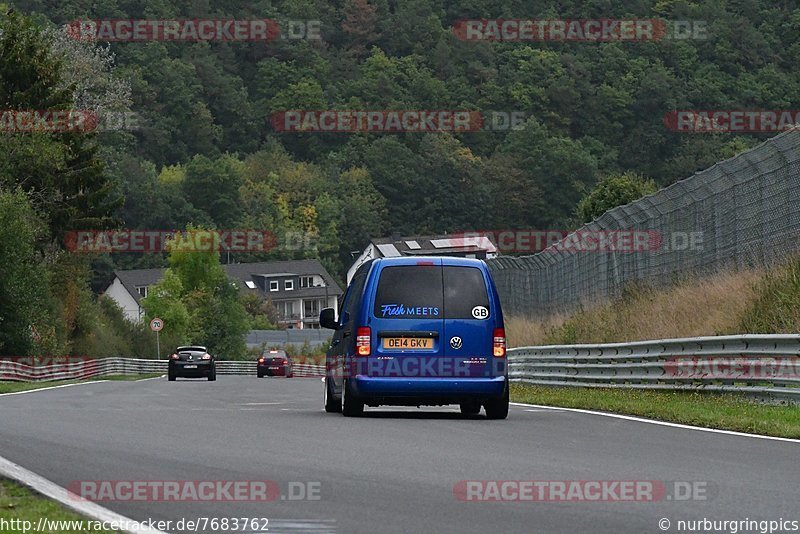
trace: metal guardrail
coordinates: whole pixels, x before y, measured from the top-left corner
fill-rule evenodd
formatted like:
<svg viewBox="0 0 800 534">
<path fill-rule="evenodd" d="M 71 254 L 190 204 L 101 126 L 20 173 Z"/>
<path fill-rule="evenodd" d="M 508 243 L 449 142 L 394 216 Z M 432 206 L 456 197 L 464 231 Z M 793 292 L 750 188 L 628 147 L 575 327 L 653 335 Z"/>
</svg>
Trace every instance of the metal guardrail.
<svg viewBox="0 0 800 534">
<path fill-rule="evenodd" d="M 512 348 L 508 352 L 510 368 L 509 375 L 512 380 L 540 385 L 558 386 L 677 390 L 742 393 L 800 404 L 800 334 L 760 335 L 759 334 L 670 339 L 620 343 L 560 345 Z M 167 360 L 106 358 L 36 366 L 32 366 L 12 360 L 0 360 L 0 380 L 31 381 L 46 381 L 89 378 L 120 374 L 167 373 Z M 256 375 L 256 362 L 246 361 L 216 361 L 219 375 Z M 294 363 L 293 369 L 295 377 L 313 377 L 324 376 L 325 365 Z"/>
<path fill-rule="evenodd" d="M 743 335 L 669 339 L 623 343 L 560 345 L 515 348 L 508 351 L 510 368 L 509 375 L 512 380 L 540 385 L 558 386 L 735 392 L 796 403 L 800 402 L 800 334 L 766 335 L 750 334 Z"/>
<path fill-rule="evenodd" d="M 13 360 L 0 360 L 0 380 L 17 381 L 45 381 L 68 380 L 94 378 L 112 375 L 127 375 L 161 373 L 167 373 L 167 360 L 130 359 L 126 358 L 106 358 L 102 359 L 86 359 L 65 363 L 57 363 L 39 366 L 33 366 Z M 256 361 L 216 361 L 218 375 L 256 375 Z M 311 377 L 324 376 L 324 365 L 296 363 L 293 366 L 294 377 Z"/>
</svg>

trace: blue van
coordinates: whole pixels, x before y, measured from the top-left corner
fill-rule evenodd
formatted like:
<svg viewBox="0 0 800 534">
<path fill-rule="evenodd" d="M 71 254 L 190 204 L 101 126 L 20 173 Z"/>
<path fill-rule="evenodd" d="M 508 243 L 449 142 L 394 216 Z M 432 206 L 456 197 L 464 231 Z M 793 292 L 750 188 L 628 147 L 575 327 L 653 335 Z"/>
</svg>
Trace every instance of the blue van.
<svg viewBox="0 0 800 534">
<path fill-rule="evenodd" d="M 505 419 L 508 413 L 509 395 L 504 322 L 498 295 L 488 268 L 482 260 L 448 257 L 400 257 L 375 259 L 363 264 L 355 274 L 342 300 L 338 313 L 331 307 L 320 312 L 320 325 L 335 331 L 326 359 L 325 408 L 327 412 L 342 412 L 348 417 L 362 414 L 365 406 L 395 405 L 410 406 L 459 404 L 462 413 L 475 415 L 484 407 L 488 419 Z"/>
</svg>

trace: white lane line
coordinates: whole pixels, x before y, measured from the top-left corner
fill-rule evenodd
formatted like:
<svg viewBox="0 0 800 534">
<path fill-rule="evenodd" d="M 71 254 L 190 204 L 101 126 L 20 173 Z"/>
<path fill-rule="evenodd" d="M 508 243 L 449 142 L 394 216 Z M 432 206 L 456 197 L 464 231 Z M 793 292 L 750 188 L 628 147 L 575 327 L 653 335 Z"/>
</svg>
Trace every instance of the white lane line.
<svg viewBox="0 0 800 534">
<path fill-rule="evenodd" d="M 107 509 L 93 502 L 80 500 L 70 496 L 67 490 L 33 472 L 26 469 L 0 456 L 0 475 L 18 482 L 38 493 L 55 501 L 81 515 L 96 521 L 114 522 L 120 525 L 125 525 L 131 528 L 119 530 L 131 534 L 168 534 L 162 531 L 138 525 L 142 528 L 133 528 L 136 521 Z"/>
<path fill-rule="evenodd" d="M 65 384 L 21 391 L 15 392 L 4 393 L 0 394 L 0 397 L 5 396 L 17 395 L 44 391 L 68 387 L 109 382 L 109 380 L 91 380 L 93 381 L 88 381 L 69 384 Z"/>
<path fill-rule="evenodd" d="M 139 382 L 153 380 L 161 379 L 165 377 L 167 375 L 161 375 L 157 377 L 153 377 L 142 379 L 137 380 L 134 382 Z"/>
<path fill-rule="evenodd" d="M 325 520 L 309 519 L 270 519 L 269 524 L 270 531 L 281 532 L 307 532 L 336 533 L 336 519 Z M 255 531 L 253 534 L 257 534 Z"/>
<path fill-rule="evenodd" d="M 796 443 L 800 443 L 800 439 L 788 438 L 755 434 L 726 430 L 701 427 L 644 418 L 640 417 L 573 408 L 556 407 L 512 402 L 510 404 L 516 406 L 535 408 L 551 411 L 557 410 L 607 417 L 670 427 L 714 433 L 721 434 L 770 440 Z"/>
<path fill-rule="evenodd" d="M 243 406 L 255 406 L 270 405 L 274 405 L 285 404 L 282 402 L 252 402 L 250 403 L 244 403 L 240 405 Z"/>
</svg>

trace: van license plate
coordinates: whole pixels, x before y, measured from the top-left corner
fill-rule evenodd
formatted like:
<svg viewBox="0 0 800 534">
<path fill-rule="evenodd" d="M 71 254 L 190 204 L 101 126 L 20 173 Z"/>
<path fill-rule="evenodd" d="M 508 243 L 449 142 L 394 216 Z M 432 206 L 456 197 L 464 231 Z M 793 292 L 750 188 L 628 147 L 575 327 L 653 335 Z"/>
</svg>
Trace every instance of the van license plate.
<svg viewBox="0 0 800 534">
<path fill-rule="evenodd" d="M 193 365 L 184 365 L 183 369 L 193 369 L 197 368 L 197 365 L 191 364 Z"/>
<path fill-rule="evenodd" d="M 433 338 L 401 337 L 388 337 L 383 339 L 383 349 L 433 349 Z"/>
</svg>

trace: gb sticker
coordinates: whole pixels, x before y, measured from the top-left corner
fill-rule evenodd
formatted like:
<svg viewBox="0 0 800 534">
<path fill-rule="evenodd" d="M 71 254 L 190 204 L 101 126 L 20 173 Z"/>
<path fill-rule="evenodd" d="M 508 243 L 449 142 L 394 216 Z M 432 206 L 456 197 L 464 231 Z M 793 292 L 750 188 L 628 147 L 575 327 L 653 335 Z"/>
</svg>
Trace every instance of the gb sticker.
<svg viewBox="0 0 800 534">
<path fill-rule="evenodd" d="M 472 316 L 476 319 L 486 319 L 489 315 L 489 311 L 486 307 L 482 306 L 476 306 L 471 310 Z"/>
</svg>

